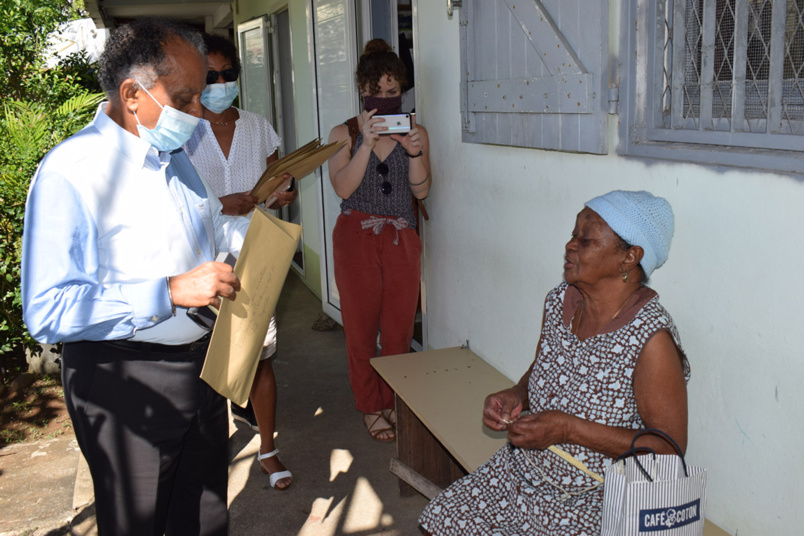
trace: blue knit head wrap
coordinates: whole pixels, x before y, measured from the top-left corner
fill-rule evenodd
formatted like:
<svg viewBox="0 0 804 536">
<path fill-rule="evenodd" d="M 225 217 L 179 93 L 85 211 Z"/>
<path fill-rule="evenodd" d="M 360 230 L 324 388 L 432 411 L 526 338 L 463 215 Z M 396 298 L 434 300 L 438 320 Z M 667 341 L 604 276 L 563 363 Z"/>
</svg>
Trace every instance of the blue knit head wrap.
<svg viewBox="0 0 804 536">
<path fill-rule="evenodd" d="M 640 263 L 647 277 L 667 260 L 674 229 L 674 218 L 671 206 L 664 198 L 657 197 L 646 191 L 628 191 L 616 190 L 588 201 L 585 205 L 598 214 L 614 232 L 632 246 L 639 246 L 645 251 Z"/>
</svg>

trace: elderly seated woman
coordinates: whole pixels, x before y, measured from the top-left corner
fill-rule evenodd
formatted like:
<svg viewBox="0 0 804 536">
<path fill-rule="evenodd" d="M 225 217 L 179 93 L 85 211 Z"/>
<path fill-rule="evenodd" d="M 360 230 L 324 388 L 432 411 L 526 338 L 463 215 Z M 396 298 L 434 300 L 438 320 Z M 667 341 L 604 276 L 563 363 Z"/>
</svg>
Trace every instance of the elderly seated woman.
<svg viewBox="0 0 804 536">
<path fill-rule="evenodd" d="M 548 449 L 553 444 L 576 458 L 597 474 L 602 474 L 606 464 L 628 449 L 637 430 L 655 427 L 668 433 L 685 450 L 687 438 L 687 409 L 686 386 L 690 372 L 673 320 L 659 302 L 657 293 L 644 284 L 654 269 L 666 261 L 674 228 L 673 212 L 668 202 L 647 192 L 614 191 L 589 201 L 577 216 L 574 231 L 565 247 L 564 282 L 550 292 L 545 301 L 541 334 L 535 360 L 516 386 L 489 396 L 485 402 L 482 422 L 492 430 L 507 430 L 509 443 L 476 471 L 451 485 L 429 504 L 419 519 L 422 529 L 430 535 L 559 535 L 600 535 L 603 491 L 596 481 Z M 651 447 L 658 453 L 671 453 L 673 448 L 656 436 L 641 437 L 637 445 Z"/>
</svg>

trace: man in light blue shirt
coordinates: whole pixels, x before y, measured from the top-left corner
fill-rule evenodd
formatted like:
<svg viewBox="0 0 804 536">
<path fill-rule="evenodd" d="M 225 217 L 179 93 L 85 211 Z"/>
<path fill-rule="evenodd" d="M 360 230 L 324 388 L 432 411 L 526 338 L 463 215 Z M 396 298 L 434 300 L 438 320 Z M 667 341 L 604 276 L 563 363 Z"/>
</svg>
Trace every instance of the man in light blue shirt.
<svg viewBox="0 0 804 536">
<path fill-rule="evenodd" d="M 100 60 L 99 79 L 108 98 L 90 125 L 52 150 L 43 160 L 31 185 L 26 209 L 22 267 L 23 316 L 33 337 L 44 343 L 64 342 L 62 369 L 65 396 L 80 447 L 89 465 L 94 483 L 99 534 L 226 534 L 227 526 L 228 419 L 225 400 L 199 379 L 209 335 L 185 314 L 188 307 L 220 306 L 220 299 L 235 299 L 240 284 L 229 265 L 212 261 L 221 250 L 238 254 L 249 220 L 223 219 L 219 202 L 180 148 L 191 134 L 201 114 L 200 97 L 207 75 L 203 42 L 197 32 L 163 21 L 148 18 L 120 28 L 113 33 Z"/>
</svg>

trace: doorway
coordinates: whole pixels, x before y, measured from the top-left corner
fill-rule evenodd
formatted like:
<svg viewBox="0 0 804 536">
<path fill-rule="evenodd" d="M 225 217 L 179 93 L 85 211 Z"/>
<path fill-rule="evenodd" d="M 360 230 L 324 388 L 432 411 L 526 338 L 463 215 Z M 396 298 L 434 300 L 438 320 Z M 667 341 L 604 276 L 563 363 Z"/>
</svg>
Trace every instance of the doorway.
<svg viewBox="0 0 804 536">
<path fill-rule="evenodd" d="M 294 101 L 292 62 L 291 33 L 289 11 L 286 9 L 272 16 L 274 23 L 274 87 L 275 85 L 277 115 L 282 131 L 278 132 L 282 141 L 281 154 L 285 156 L 298 148 Z M 279 209 L 279 217 L 286 221 L 301 225 L 302 221 L 301 212 L 301 191 L 299 189 L 297 199 L 290 205 Z M 297 271 L 303 276 L 305 272 L 303 237 L 298 244 L 292 262 Z"/>
<path fill-rule="evenodd" d="M 407 113 L 415 111 L 415 90 L 413 36 L 413 13 L 411 0 L 357 0 L 360 7 L 357 12 L 359 33 L 358 38 L 358 49 L 362 52 L 362 46 L 371 39 L 380 38 L 389 43 L 405 64 L 407 71 L 406 90 L 403 94 L 402 112 Z"/>
<path fill-rule="evenodd" d="M 244 109 L 264 116 L 269 120 L 280 138 L 279 155 L 284 156 L 297 149 L 292 66 L 291 34 L 289 13 L 286 8 L 276 13 L 248 21 L 237 26 L 238 47 L 243 67 L 241 78 L 241 101 Z M 289 206 L 269 211 L 276 216 L 292 223 L 301 224 L 301 192 L 295 202 Z M 297 246 L 292 262 L 297 271 L 305 275 L 303 238 Z"/>
<path fill-rule="evenodd" d="M 408 83 L 409 89 L 403 96 L 403 111 L 415 111 L 415 57 L 414 12 L 417 0 L 311 0 L 313 13 L 313 38 L 315 58 L 316 100 L 320 136 L 326 138 L 331 129 L 359 112 L 359 100 L 354 81 L 356 64 L 366 42 L 374 38 L 382 38 L 392 45 L 403 60 L 410 71 Z M 331 236 L 340 210 L 340 200 L 335 194 L 329 181 L 328 168 L 326 163 L 319 171 L 322 249 L 321 262 L 323 311 L 341 324 L 338 290 L 334 278 Z M 417 350 L 426 349 L 425 289 L 422 277 L 420 305 L 412 346 Z M 426 248 L 423 234 L 419 233 L 423 243 L 423 259 Z"/>
</svg>

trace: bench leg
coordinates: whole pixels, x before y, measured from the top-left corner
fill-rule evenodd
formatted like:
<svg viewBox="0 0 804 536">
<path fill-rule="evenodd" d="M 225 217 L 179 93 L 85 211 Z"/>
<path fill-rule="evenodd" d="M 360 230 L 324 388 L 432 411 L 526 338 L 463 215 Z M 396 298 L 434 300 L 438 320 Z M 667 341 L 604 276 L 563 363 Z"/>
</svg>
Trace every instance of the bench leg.
<svg viewBox="0 0 804 536">
<path fill-rule="evenodd" d="M 405 483 L 409 484 L 405 488 L 412 488 L 417 491 L 426 498 L 431 500 L 437 496 L 443 490 L 419 474 L 408 467 L 398 459 L 392 459 L 390 465 L 390 471 L 400 479 L 400 494 L 403 489 L 402 484 Z"/>
<path fill-rule="evenodd" d="M 436 486 L 443 489 L 467 474 L 457 462 L 404 402 L 396 395 L 397 427 L 397 441 L 398 459 L 405 465 Z M 400 495 L 409 496 L 415 494 L 416 490 L 400 479 Z"/>
</svg>

